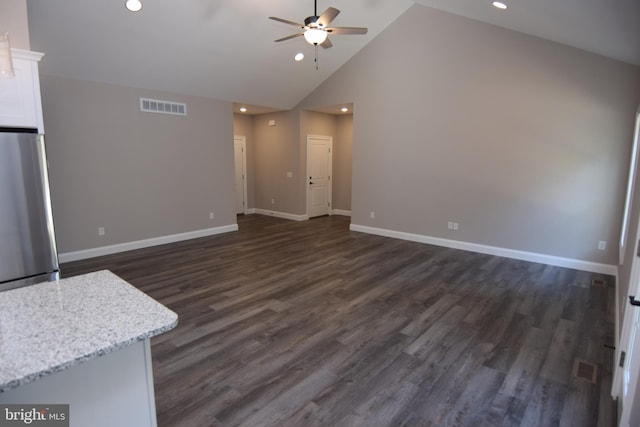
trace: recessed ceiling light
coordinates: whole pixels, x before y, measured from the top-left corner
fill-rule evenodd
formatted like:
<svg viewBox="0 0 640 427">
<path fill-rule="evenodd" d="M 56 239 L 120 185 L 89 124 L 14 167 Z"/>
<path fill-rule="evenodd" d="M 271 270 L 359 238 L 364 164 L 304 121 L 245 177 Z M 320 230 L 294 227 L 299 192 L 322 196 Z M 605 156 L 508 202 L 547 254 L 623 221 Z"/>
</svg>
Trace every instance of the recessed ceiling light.
<svg viewBox="0 0 640 427">
<path fill-rule="evenodd" d="M 492 4 L 495 7 L 499 9 L 503 10 L 507 9 L 507 5 L 505 3 L 498 1 L 493 1 Z"/>
<path fill-rule="evenodd" d="M 342 107 L 341 110 L 343 112 L 347 112 L 349 111 L 347 107 Z"/>
<path fill-rule="evenodd" d="M 294 58 L 295 60 L 295 61 L 299 62 L 303 60 L 304 58 L 304 54 L 302 53 L 297 53 Z"/>
<path fill-rule="evenodd" d="M 243 113 L 247 111 L 247 108 L 245 107 L 241 107 L 240 110 L 240 112 L 244 112 Z"/>
<path fill-rule="evenodd" d="M 125 4 L 126 8 L 130 11 L 135 12 L 137 12 L 141 10 L 143 6 L 140 0 L 127 0 Z"/>
</svg>

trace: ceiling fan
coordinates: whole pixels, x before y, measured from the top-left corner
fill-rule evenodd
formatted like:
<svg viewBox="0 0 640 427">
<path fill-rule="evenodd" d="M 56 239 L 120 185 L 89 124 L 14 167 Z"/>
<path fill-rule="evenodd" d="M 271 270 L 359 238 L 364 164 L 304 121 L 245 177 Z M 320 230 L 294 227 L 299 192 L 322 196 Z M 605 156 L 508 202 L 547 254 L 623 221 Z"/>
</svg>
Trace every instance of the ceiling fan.
<svg viewBox="0 0 640 427">
<path fill-rule="evenodd" d="M 328 37 L 329 34 L 335 35 L 358 34 L 366 34 L 368 30 L 362 27 L 329 27 L 329 25 L 337 16 L 340 12 L 337 8 L 330 7 L 318 16 L 317 11 L 317 0 L 314 0 L 314 15 L 306 18 L 303 24 L 285 19 L 276 17 L 269 17 L 269 19 L 298 27 L 303 31 L 275 40 L 275 42 L 281 42 L 298 37 L 303 36 L 307 42 L 317 47 L 318 45 L 326 49 L 332 47 L 332 43 Z"/>
</svg>

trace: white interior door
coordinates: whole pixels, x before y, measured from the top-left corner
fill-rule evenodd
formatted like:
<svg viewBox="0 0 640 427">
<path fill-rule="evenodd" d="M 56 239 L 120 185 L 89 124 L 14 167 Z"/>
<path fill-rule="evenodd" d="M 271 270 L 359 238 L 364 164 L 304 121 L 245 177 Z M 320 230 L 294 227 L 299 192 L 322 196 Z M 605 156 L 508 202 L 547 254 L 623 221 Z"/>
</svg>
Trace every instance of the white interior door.
<svg viewBox="0 0 640 427">
<path fill-rule="evenodd" d="M 246 162 L 246 137 L 242 136 L 234 136 L 234 165 L 235 177 L 234 184 L 235 182 L 236 208 L 236 213 L 245 213 L 247 206 Z"/>
<path fill-rule="evenodd" d="M 628 309 L 632 323 L 629 344 L 626 350 L 626 354 L 623 371 L 623 387 L 622 410 L 619 426 L 639 426 L 640 424 L 640 356 L 640 337 L 638 334 L 640 330 L 640 307 L 630 306 Z"/>
<path fill-rule="evenodd" d="M 640 226 L 634 239 L 629 237 L 627 244 L 631 250 L 635 250 L 631 265 L 631 270 L 624 309 L 624 313 L 616 355 L 617 356 L 612 388 L 612 395 L 619 400 L 621 407 L 619 419 L 619 426 L 640 426 L 640 306 L 630 304 L 631 298 L 640 299 L 640 242 Z M 640 110 L 636 117 L 632 160 L 630 167 L 625 216 L 621 233 L 621 259 L 623 259 L 623 252 L 629 220 L 628 216 L 630 212 L 636 185 L 635 179 L 637 160 L 637 148 L 640 143 Z"/>
<path fill-rule="evenodd" d="M 309 218 L 329 214 L 331 213 L 331 184 L 332 162 L 332 137 L 328 136 L 319 136 L 307 135 L 307 211 Z"/>
<path fill-rule="evenodd" d="M 639 382 L 640 378 L 640 306 L 632 305 L 630 301 L 635 298 L 640 299 L 640 257 L 635 256 L 632 265 L 632 270 L 624 315 L 621 337 L 619 345 L 621 349 L 617 352 L 619 365 L 616 370 L 616 376 L 620 375 L 621 387 L 621 410 L 619 426 L 640 426 L 640 386 Z"/>
</svg>

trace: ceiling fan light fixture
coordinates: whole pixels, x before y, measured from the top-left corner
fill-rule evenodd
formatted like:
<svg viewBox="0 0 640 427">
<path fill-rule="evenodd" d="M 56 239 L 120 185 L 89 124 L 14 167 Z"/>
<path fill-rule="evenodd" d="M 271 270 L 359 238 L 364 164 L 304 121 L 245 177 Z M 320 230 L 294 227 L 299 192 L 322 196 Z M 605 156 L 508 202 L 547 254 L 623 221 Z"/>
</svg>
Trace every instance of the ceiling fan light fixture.
<svg viewBox="0 0 640 427">
<path fill-rule="evenodd" d="M 130 11 L 133 12 L 137 12 L 141 10 L 143 6 L 140 0 L 127 0 L 125 4 L 126 8 Z"/>
<path fill-rule="evenodd" d="M 323 43 L 327 39 L 328 33 L 324 30 L 316 28 L 308 28 L 304 33 L 304 37 L 307 42 L 313 45 L 318 45 Z"/>
</svg>

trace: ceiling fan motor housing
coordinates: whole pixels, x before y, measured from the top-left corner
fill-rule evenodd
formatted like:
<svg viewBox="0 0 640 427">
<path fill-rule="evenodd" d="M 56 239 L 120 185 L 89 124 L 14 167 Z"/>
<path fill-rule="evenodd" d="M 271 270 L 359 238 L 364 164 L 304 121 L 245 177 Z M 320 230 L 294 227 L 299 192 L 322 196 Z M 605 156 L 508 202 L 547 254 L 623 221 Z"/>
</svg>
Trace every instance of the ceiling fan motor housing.
<svg viewBox="0 0 640 427">
<path fill-rule="evenodd" d="M 306 27 L 320 27 L 321 25 L 316 23 L 318 22 L 319 16 L 308 16 L 304 21 Z"/>
</svg>

